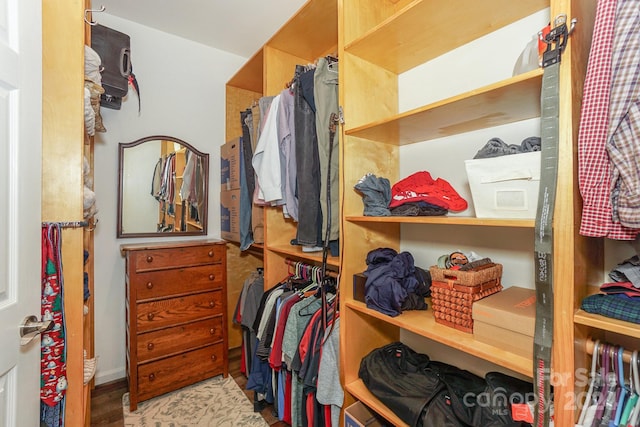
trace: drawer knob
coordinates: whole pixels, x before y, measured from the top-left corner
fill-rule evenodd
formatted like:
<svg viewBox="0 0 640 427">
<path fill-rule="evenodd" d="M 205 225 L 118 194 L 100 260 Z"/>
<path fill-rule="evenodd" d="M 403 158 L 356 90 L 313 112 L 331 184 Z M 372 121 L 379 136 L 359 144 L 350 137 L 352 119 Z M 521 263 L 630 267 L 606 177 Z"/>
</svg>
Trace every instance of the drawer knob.
<svg viewBox="0 0 640 427">
<path fill-rule="evenodd" d="M 213 257 L 214 253 L 213 249 L 212 251 L 211 249 L 208 253 L 209 258 L 210 257 Z"/>
<path fill-rule="evenodd" d="M 212 355 L 211 358 L 211 359 L 214 363 L 217 359 L 217 356 L 216 355 Z"/>
<path fill-rule="evenodd" d="M 146 285 L 147 289 L 152 289 L 153 287 L 153 286 L 152 282 L 148 282 Z"/>
<path fill-rule="evenodd" d="M 147 256 L 146 260 L 147 260 L 148 263 L 151 263 L 153 261 L 153 257 L 151 256 Z"/>
<path fill-rule="evenodd" d="M 209 276 L 209 280 L 213 281 L 215 279 L 215 275 L 214 274 L 210 274 Z"/>
<path fill-rule="evenodd" d="M 209 306 L 212 308 L 216 306 L 216 302 L 214 301 L 210 301 Z"/>
<path fill-rule="evenodd" d="M 150 375 L 149 373 L 148 379 L 149 377 L 149 381 L 154 381 L 155 379 L 155 375 L 156 374 L 152 373 Z"/>
<path fill-rule="evenodd" d="M 154 349 L 154 344 L 152 343 L 148 343 L 147 348 L 150 351 Z"/>
<path fill-rule="evenodd" d="M 215 334 L 216 330 L 215 328 L 211 328 L 210 330 L 210 334 L 213 335 Z"/>
<path fill-rule="evenodd" d="M 153 320 L 154 316 L 154 314 L 152 313 L 148 313 L 147 316 L 148 320 Z"/>
</svg>

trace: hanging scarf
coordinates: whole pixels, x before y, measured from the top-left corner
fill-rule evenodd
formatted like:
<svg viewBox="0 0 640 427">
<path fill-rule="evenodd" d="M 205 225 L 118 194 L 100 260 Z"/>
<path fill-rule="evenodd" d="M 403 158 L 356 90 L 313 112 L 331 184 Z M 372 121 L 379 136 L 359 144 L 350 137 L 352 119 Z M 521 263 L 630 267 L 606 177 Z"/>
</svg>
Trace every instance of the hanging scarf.
<svg viewBox="0 0 640 427">
<path fill-rule="evenodd" d="M 50 330 L 42 334 L 41 341 L 41 391 L 40 389 L 42 420 L 50 427 L 64 426 L 64 397 L 67 389 L 66 366 L 66 331 L 64 317 L 64 301 L 61 250 L 61 227 L 57 224 L 49 224 L 42 227 L 42 282 L 41 315 L 43 321 L 53 320 L 55 326 Z"/>
</svg>

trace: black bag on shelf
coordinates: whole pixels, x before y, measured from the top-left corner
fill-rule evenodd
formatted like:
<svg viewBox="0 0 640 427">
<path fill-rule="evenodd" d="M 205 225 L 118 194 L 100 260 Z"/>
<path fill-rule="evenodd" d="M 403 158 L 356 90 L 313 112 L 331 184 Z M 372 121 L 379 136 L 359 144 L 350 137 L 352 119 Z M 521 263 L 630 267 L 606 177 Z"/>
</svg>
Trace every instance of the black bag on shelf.
<svg viewBox="0 0 640 427">
<path fill-rule="evenodd" d="M 486 388 L 485 380 L 470 372 L 442 362 L 434 362 L 425 354 L 418 353 L 401 342 L 394 342 L 372 351 L 362 359 L 359 371 L 359 376 L 372 394 L 410 426 L 421 427 L 465 427 L 474 426 L 473 421 L 477 416 L 475 412 L 479 410 L 474 399 Z"/>
<path fill-rule="evenodd" d="M 477 405 L 481 410 L 476 412 L 476 418 L 473 424 L 489 427 L 531 427 L 530 423 L 523 421 L 517 421 L 512 418 L 512 409 L 513 405 L 525 405 L 529 402 L 535 400 L 535 396 L 532 383 L 508 375 L 500 372 L 488 372 L 485 376 L 487 386 L 485 391 L 477 401 Z"/>
<path fill-rule="evenodd" d="M 92 27 L 91 40 L 91 47 L 100 55 L 102 66 L 102 85 L 106 92 L 101 97 L 101 106 L 112 109 L 120 109 L 121 105 L 121 99 L 128 94 L 128 84 L 131 73 L 130 37 L 123 33 L 101 25 L 97 24 Z"/>
</svg>

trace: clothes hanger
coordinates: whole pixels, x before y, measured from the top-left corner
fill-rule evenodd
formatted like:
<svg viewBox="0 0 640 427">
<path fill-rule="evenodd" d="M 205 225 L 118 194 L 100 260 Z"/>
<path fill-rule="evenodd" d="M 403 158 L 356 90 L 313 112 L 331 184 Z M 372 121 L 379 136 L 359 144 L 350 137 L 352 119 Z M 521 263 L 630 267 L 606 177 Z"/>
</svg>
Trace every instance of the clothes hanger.
<svg viewBox="0 0 640 427">
<path fill-rule="evenodd" d="M 640 374 L 638 364 L 638 352 L 634 350 L 634 354 L 632 356 L 632 363 L 634 371 L 634 383 L 636 394 L 640 395 Z M 636 426 L 640 417 L 640 397 L 636 402 L 629 420 L 627 426 L 632 427 Z"/>
<path fill-rule="evenodd" d="M 594 391 L 598 397 L 596 410 L 594 416 L 594 421 L 598 423 L 598 425 L 603 416 L 605 408 L 606 399 L 608 388 L 609 360 L 609 353 L 610 345 L 605 343 L 601 352 L 600 373 L 600 380 L 599 387 Z"/>
<path fill-rule="evenodd" d="M 585 426 L 585 420 L 588 410 L 591 405 L 591 400 L 594 388 L 598 374 L 597 369 L 597 363 L 599 359 L 600 340 L 595 340 L 592 356 L 590 376 L 590 382 L 586 397 L 579 417 L 577 425 L 580 426 Z"/>
<path fill-rule="evenodd" d="M 600 426 L 609 426 L 610 421 L 612 420 L 615 414 L 615 406 L 617 402 L 618 386 L 618 376 L 616 370 L 617 361 L 616 356 L 617 346 L 609 345 L 607 353 L 607 359 L 610 370 L 606 375 L 605 384 L 607 388 L 605 393 L 604 408 L 601 419 Z"/>
<path fill-rule="evenodd" d="M 629 369 L 629 387 L 630 395 L 625 404 L 618 424 L 623 427 L 627 426 L 627 424 L 632 414 L 632 412 L 637 402 L 639 396 L 638 391 L 640 387 L 637 380 L 638 375 L 637 368 L 637 357 L 638 353 L 635 349 L 632 354 Z"/>
<path fill-rule="evenodd" d="M 613 418 L 615 427 L 619 426 L 620 421 L 625 404 L 628 392 L 628 388 L 625 383 L 624 376 L 624 372 L 623 357 L 624 349 L 622 346 L 618 346 L 616 355 L 618 368 L 617 369 L 618 377 L 618 381 L 619 395 L 617 400 L 615 414 Z"/>
</svg>

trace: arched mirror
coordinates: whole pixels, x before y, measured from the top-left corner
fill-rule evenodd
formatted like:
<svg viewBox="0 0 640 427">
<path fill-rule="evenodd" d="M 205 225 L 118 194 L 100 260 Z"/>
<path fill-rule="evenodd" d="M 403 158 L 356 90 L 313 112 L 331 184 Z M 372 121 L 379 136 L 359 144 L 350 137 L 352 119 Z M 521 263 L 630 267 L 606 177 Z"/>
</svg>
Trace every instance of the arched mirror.
<svg viewBox="0 0 640 427">
<path fill-rule="evenodd" d="M 209 163 L 209 155 L 198 150 L 185 141 L 169 136 L 149 136 L 132 142 L 119 144 L 119 176 L 117 237 L 157 237 L 199 235 L 207 235 Z"/>
</svg>

